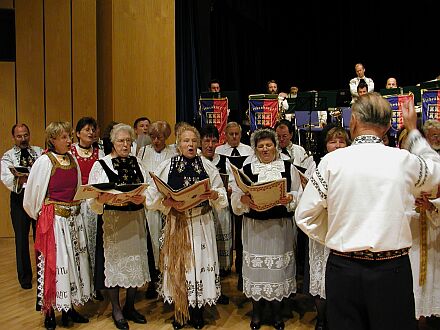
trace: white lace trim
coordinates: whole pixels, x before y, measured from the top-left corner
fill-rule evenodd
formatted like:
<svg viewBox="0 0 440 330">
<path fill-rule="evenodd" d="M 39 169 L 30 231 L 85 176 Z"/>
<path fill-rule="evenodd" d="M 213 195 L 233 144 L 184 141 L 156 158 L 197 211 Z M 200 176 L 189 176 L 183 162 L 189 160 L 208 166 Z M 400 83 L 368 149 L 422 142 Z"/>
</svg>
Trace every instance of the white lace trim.
<svg viewBox="0 0 440 330">
<path fill-rule="evenodd" d="M 244 294 L 249 298 L 256 300 L 264 299 L 270 301 L 276 300 L 279 301 L 290 296 L 291 294 L 296 292 L 296 281 L 294 277 L 287 279 L 283 282 L 276 283 L 266 282 L 252 282 L 248 277 L 243 277 L 243 286 Z"/>
<path fill-rule="evenodd" d="M 243 260 L 245 264 L 249 267 L 253 269 L 283 269 L 287 267 L 291 263 L 294 258 L 294 251 L 289 251 L 281 255 L 269 255 L 253 254 L 243 250 Z"/>
</svg>

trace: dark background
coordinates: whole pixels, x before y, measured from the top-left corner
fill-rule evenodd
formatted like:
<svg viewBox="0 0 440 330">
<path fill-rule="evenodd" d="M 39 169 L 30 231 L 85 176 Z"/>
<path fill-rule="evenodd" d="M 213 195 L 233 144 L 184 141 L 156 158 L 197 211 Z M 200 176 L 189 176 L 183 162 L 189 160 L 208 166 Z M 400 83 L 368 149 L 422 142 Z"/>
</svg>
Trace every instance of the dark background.
<svg viewBox="0 0 440 330">
<path fill-rule="evenodd" d="M 176 2 L 177 120 L 193 121 L 199 93 L 207 90 L 210 78 L 218 78 L 224 91 L 236 90 L 239 94 L 239 109 L 232 109 L 243 113 L 247 108 L 248 94 L 264 93 L 267 80 L 274 79 L 278 81 L 279 90 L 287 92 L 291 85 L 299 87 L 300 91 L 347 89 L 349 80 L 355 76 L 354 64 L 362 62 L 366 70 L 365 75 L 374 80 L 376 92 L 385 87 L 386 79 L 391 76 L 396 76 L 399 86 L 412 85 L 436 78 L 440 73 L 439 51 L 436 52 L 439 29 L 439 2 L 422 0 L 406 5 L 396 1 L 369 1 L 357 2 L 335 1 L 275 1 L 227 0 L 189 0 Z"/>
</svg>

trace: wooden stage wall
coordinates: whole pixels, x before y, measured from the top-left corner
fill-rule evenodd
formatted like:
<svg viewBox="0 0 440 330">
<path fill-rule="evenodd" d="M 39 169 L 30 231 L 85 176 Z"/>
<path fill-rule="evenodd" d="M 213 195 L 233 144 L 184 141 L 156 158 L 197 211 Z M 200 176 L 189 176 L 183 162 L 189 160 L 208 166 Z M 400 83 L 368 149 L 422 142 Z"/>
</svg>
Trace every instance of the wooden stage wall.
<svg viewBox="0 0 440 330">
<path fill-rule="evenodd" d="M 85 115 L 96 117 L 102 129 L 112 120 L 132 124 L 137 117 L 146 116 L 153 120 L 166 120 L 173 126 L 175 122 L 175 64 L 174 1 L 100 0 L 0 0 L 0 9 L 10 9 L 15 11 L 16 62 L 0 62 L 0 122 L 2 126 L 0 133 L 0 155 L 13 146 L 10 129 L 15 122 L 24 122 L 30 127 L 32 144 L 44 147 L 44 128 L 52 121 L 70 121 L 75 125 L 78 119 Z M 0 194 L 0 237 L 13 237 L 9 206 L 9 191 L 1 184 Z"/>
</svg>

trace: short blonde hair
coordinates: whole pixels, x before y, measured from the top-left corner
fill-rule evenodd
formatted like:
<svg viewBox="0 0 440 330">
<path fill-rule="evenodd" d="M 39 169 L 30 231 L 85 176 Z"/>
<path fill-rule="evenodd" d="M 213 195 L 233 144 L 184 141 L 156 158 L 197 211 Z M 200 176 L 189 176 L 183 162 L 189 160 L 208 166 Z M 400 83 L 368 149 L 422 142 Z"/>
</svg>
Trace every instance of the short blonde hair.
<svg viewBox="0 0 440 330">
<path fill-rule="evenodd" d="M 124 131 L 129 133 L 132 140 L 133 141 L 135 140 L 135 136 L 134 129 L 129 125 L 123 123 L 119 123 L 119 124 L 114 125 L 110 133 L 110 139 L 113 144 L 115 143 L 116 137 L 117 136 L 119 132 Z"/>
<path fill-rule="evenodd" d="M 198 130 L 195 127 L 188 124 L 183 124 L 185 125 L 180 126 L 176 133 L 176 147 L 179 148 L 181 141 L 181 137 L 184 132 L 189 131 L 193 132 L 196 135 L 197 139 L 197 147 L 201 145 L 200 142 L 200 134 Z"/>
<path fill-rule="evenodd" d="M 72 134 L 72 127 L 70 123 L 71 122 L 64 122 L 61 121 L 57 122 L 51 122 L 46 128 L 46 144 L 49 150 L 54 150 L 55 148 L 51 140 L 51 139 L 55 139 L 59 136 L 64 132 L 67 132 L 68 134 Z"/>
</svg>

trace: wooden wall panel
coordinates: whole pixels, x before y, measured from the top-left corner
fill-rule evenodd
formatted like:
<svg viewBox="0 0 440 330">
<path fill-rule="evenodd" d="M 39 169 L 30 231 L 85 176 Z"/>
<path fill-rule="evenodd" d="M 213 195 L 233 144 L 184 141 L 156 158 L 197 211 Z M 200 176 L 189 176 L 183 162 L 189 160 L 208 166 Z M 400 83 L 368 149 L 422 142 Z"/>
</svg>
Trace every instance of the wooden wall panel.
<svg viewBox="0 0 440 330">
<path fill-rule="evenodd" d="M 91 0 L 77 0 L 72 2 L 72 67 L 73 113 L 73 126 L 75 127 L 77 120 L 84 116 L 91 116 L 97 119 L 97 85 L 96 62 L 96 2 Z"/>
<path fill-rule="evenodd" d="M 97 17 L 96 19 L 97 29 L 97 92 L 98 124 L 100 125 L 102 133 L 105 128 L 114 118 L 113 93 L 113 54 L 112 56 L 113 19 L 112 2 L 107 0 L 97 0 Z"/>
<path fill-rule="evenodd" d="M 15 62 L 0 62 L 0 110 L 1 114 L 0 119 L 0 124 L 3 129 L 0 130 L 0 155 L 12 147 L 13 143 L 12 141 L 10 129 L 16 120 L 16 109 L 15 86 Z M 10 192 L 4 185 L 0 183 L 0 220 L 0 237 L 13 237 L 13 230 L 10 218 L 10 213 L 9 200 Z"/>
<path fill-rule="evenodd" d="M 10 9 L 14 8 L 14 4 L 13 0 L 0 0 L 0 8 L 5 9 Z"/>
<path fill-rule="evenodd" d="M 44 59 L 43 36 L 43 0 L 36 0 L 32 1 L 22 0 L 15 0 L 16 26 L 16 66 L 17 98 L 17 121 L 27 123 L 31 131 L 31 143 L 40 146 L 44 146 L 44 131 L 45 127 L 44 100 Z"/>
<path fill-rule="evenodd" d="M 175 47 L 174 18 L 174 0 L 155 1 L 113 0 L 113 84 L 114 116 L 117 121 L 123 121 L 131 125 L 136 117 L 146 116 L 153 120 L 166 120 L 173 126 L 175 122 L 175 110 L 176 106 L 175 91 Z"/>
<path fill-rule="evenodd" d="M 46 125 L 53 121 L 72 121 L 72 102 L 71 79 L 71 15 L 70 0 L 44 0 L 45 54 L 45 87 L 46 95 Z"/>
</svg>

